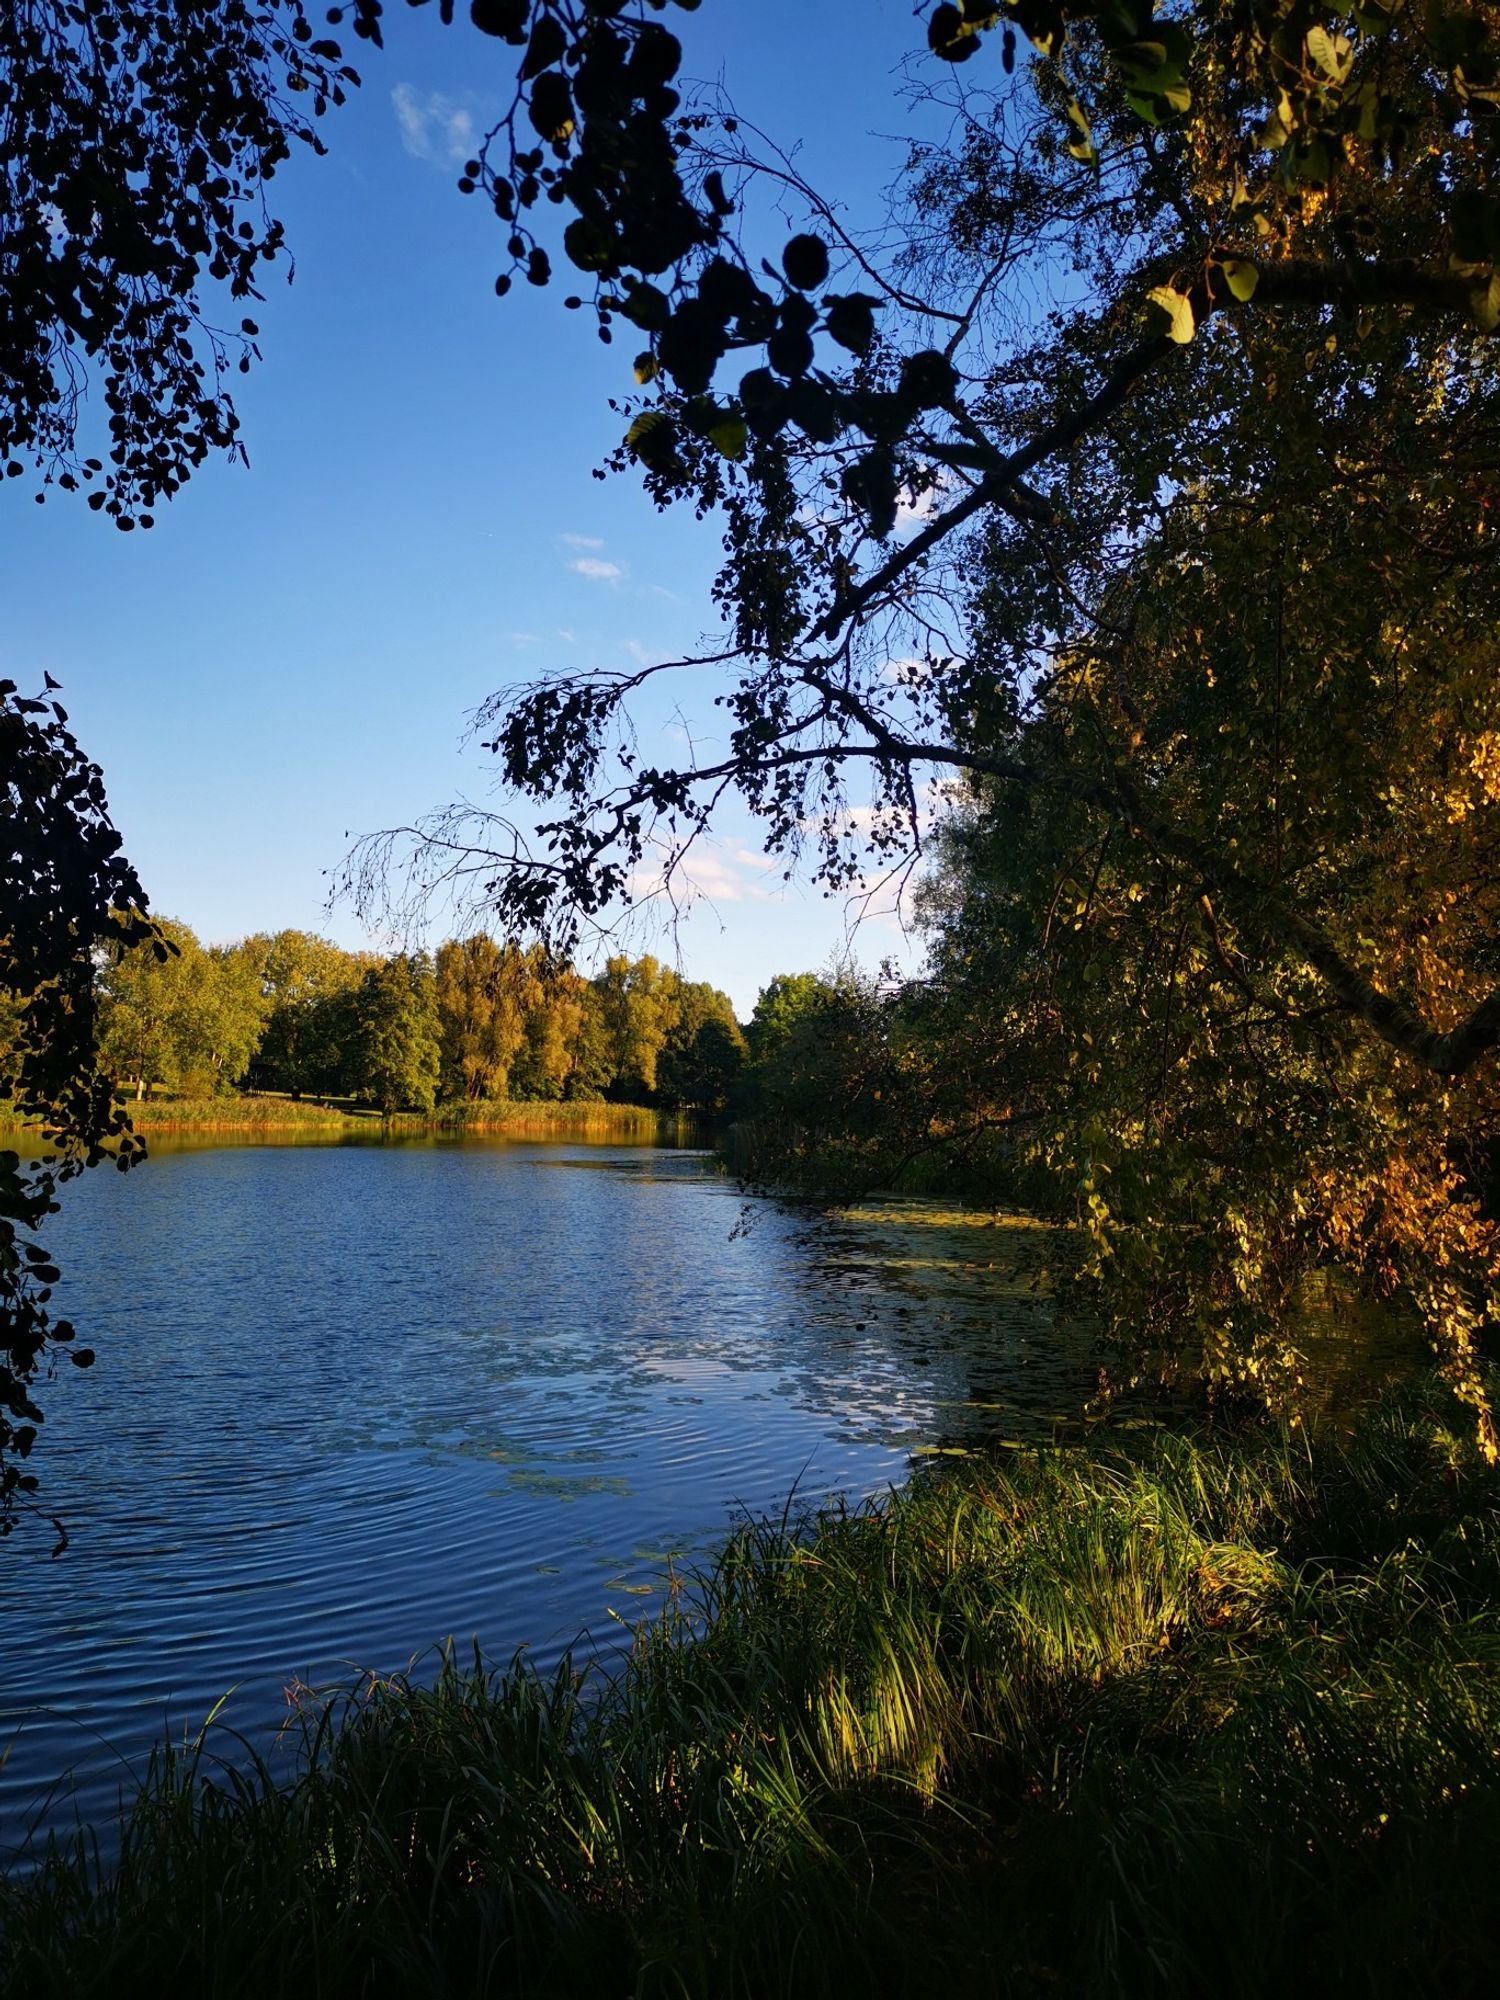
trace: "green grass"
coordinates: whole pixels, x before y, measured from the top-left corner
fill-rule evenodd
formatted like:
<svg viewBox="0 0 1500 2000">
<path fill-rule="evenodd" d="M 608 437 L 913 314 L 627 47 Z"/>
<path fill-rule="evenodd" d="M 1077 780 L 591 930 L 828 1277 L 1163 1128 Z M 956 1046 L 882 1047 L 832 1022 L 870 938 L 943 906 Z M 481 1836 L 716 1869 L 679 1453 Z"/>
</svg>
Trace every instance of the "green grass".
<svg viewBox="0 0 1500 2000">
<path fill-rule="evenodd" d="M 8 1994 L 713 1996 L 1478 1994 L 1492 1992 L 1500 1923 L 1493 1863 L 1500 1846 L 1500 1478 L 1474 1460 L 1464 1416 L 1426 1383 L 1370 1411 L 1350 1439 L 1136 1432 L 1052 1451 L 957 1462 L 873 1508 L 745 1529 L 642 1630 L 625 1674 L 613 1680 L 444 1661 L 433 1685 L 396 1679 L 300 1712 L 294 1775 L 216 1762 L 209 1744 L 159 1755 L 112 1863 L 82 1835 L 0 1890 L 0 1982 Z"/>
</svg>

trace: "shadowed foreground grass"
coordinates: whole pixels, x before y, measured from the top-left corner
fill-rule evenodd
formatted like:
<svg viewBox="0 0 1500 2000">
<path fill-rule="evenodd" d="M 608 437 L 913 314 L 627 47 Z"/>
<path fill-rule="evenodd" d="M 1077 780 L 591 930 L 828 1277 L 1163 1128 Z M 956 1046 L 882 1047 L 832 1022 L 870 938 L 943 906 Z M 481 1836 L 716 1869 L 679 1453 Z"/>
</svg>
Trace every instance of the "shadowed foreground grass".
<svg viewBox="0 0 1500 2000">
<path fill-rule="evenodd" d="M 161 1753 L 110 1866 L 80 1837 L 1 1891 L 0 1983 L 10 1995 L 914 1995 L 1489 1994 L 1500 1940 L 1500 1478 L 1474 1461 L 1466 1417 L 1429 1385 L 1373 1410 L 1351 1441 L 1148 1434 L 945 1470 L 871 1510 L 822 1517 L 801 1533 L 747 1528 L 642 1636 L 618 1682 L 445 1663 L 434 1687 L 388 1682 L 302 1714 L 298 1776 L 279 1787 L 252 1761 L 228 1771 L 199 1750 Z"/>
</svg>

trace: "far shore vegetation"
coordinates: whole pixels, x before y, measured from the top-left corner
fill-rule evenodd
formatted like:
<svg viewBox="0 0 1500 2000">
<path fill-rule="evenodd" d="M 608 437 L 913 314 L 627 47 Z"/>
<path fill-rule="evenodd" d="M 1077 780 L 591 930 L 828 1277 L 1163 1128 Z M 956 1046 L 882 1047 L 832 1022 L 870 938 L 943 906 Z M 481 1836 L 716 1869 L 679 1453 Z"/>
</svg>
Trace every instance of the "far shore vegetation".
<svg viewBox="0 0 1500 2000">
<path fill-rule="evenodd" d="M 236 1092 L 200 1098 L 159 1097 L 129 1106 L 132 1125 L 141 1138 L 187 1136 L 238 1138 L 293 1135 L 309 1139 L 364 1135 L 472 1134 L 535 1139 L 585 1138 L 650 1144 L 698 1131 L 691 1113 L 607 1101 L 573 1100 L 505 1101 L 435 1107 L 431 1112 L 381 1113 L 376 1107 L 351 1099 L 313 1100 L 272 1093 Z M 42 1134 L 0 1106 L 0 1140 L 24 1152 L 45 1151 Z"/>
</svg>

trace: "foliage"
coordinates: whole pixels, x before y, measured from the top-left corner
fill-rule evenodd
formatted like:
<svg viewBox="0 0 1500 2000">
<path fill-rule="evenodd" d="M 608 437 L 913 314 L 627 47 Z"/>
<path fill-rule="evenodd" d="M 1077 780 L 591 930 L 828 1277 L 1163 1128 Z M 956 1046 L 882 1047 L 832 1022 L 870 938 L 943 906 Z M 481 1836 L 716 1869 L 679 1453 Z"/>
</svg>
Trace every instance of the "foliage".
<svg viewBox="0 0 1500 2000">
<path fill-rule="evenodd" d="M 804 1525 L 749 1525 L 640 1632 L 624 1675 L 609 1682 L 443 1659 L 434 1687 L 398 1676 L 325 1703 L 308 1694 L 293 1721 L 290 1783 L 233 1741 L 221 1766 L 212 1732 L 158 1756 L 111 1862 L 88 1831 L 63 1839 L 35 1872 L 0 1887 L 0 1965 L 11 1993 L 133 1994 L 173 1987 L 216 1993 L 899 1995 L 929 1993 L 1265 1996 L 1287 1990 L 1488 1992 L 1498 1936 L 1487 1870 L 1500 1817 L 1497 1485 L 1450 1399 L 1427 1388 L 1368 1414 L 1354 1439 L 1103 1433 L 1088 1445 L 962 1461 L 881 1504 Z"/>
<path fill-rule="evenodd" d="M 941 779 L 994 828 L 996 938 L 986 945 L 981 895 L 935 968 L 985 1055 L 967 1108 L 959 1042 L 905 1038 L 899 1010 L 872 1028 L 882 1061 L 911 1083 L 908 1150 L 1018 1117 L 1044 1198 L 1091 1224 L 1090 1276 L 1118 1323 L 1231 1379 L 1295 1380 L 1283 1305 L 1300 1263 L 1330 1254 L 1420 1307 L 1460 1391 L 1478 1403 L 1478 1333 L 1494 1309 L 1500 1243 L 1478 1200 L 1500 1030 L 1493 896 L 1496 367 L 1500 12 L 1483 1 L 1329 11 L 1286 0 L 1218 5 L 929 9 L 932 52 L 964 67 L 948 144 L 915 149 L 885 229 L 864 238 L 715 97 L 679 98 L 680 49 L 658 21 L 548 2 L 479 23 L 528 38 L 514 106 L 464 181 L 495 201 L 534 280 L 549 200 L 568 212 L 563 251 L 593 278 L 600 330 L 642 337 L 620 466 L 638 466 L 652 495 L 723 520 L 723 753 L 673 767 L 641 763 L 629 719 L 639 689 L 687 663 L 550 680 L 497 694 L 481 713 L 505 782 L 551 809 L 535 851 L 496 815 L 438 814 L 430 866 L 473 869 L 504 921 L 565 943 L 616 905 L 663 849 L 669 875 L 734 791 L 762 818 L 767 842 L 845 891 L 911 859 Z M 776 265 L 758 258 L 757 184 L 802 226 Z"/>
<path fill-rule="evenodd" d="M 357 1067 L 361 1089 L 387 1118 L 402 1109 L 431 1110 L 436 1100 L 441 1068 L 440 1029 L 433 970 L 425 954 L 398 954 L 368 971 L 355 997 L 354 1008 L 358 1054 Z"/>
<path fill-rule="evenodd" d="M 247 938 L 239 948 L 255 960 L 268 1013 L 264 1030 L 251 1071 L 263 1087 L 287 1091 L 295 1100 L 305 1094 L 340 1095 L 347 1088 L 345 1050 L 352 1046 L 355 1032 L 353 993 L 377 960 L 375 954 L 347 952 L 323 938 L 302 931 L 284 930 L 273 935 Z"/>
<path fill-rule="evenodd" d="M 145 915 L 146 899 L 109 817 L 101 771 L 83 755 L 56 700 L 24 698 L 9 681 L 0 682 L 0 812 L 3 816 L 3 864 L 0 868 L 0 994 L 5 998 L 6 1032 L 0 1050 L 0 1092 L 22 1119 L 40 1128 L 51 1151 L 41 1162 L 22 1162 L 14 1151 L 0 1152 L 0 1536 L 12 1531 L 21 1497 L 37 1491 L 37 1476 L 24 1469 L 42 1419 L 34 1385 L 59 1346 L 80 1367 L 93 1361 L 92 1350 L 74 1345 L 71 1322 L 51 1319 L 48 1307 L 58 1271 L 34 1232 L 56 1207 L 57 1186 L 107 1157 L 128 1168 L 141 1154 L 98 1061 L 94 955 L 137 949 L 164 956 L 169 950 Z"/>
<path fill-rule="evenodd" d="M 156 928 L 173 949 L 164 959 L 148 946 L 137 947 L 106 968 L 100 982 L 102 1061 L 114 1074 L 133 1082 L 136 1098 L 147 1098 L 156 1084 L 191 1095 L 227 1090 L 245 1077 L 266 1027 L 267 1002 L 255 953 L 246 946 L 203 948 L 189 926 L 162 918 Z"/>
<path fill-rule="evenodd" d="M 283 227 L 265 208 L 266 186 L 297 143 L 324 151 L 315 123 L 358 79 L 333 40 L 317 34 L 301 0 L 208 0 L 185 11 L 170 0 L 23 0 L 0 11 L 0 230 L 9 310 L 0 333 L 0 466 L 19 477 L 29 462 L 42 476 L 41 490 L 81 491 L 122 529 L 153 525 L 153 512 L 213 450 L 239 451 L 238 420 L 226 380 L 232 366 L 249 371 L 259 328 L 245 309 L 259 298 L 262 270 L 285 252 Z M 109 431 L 108 466 L 79 442 L 90 367 L 101 377 Z M 234 331 L 220 331 L 205 314 L 204 276 L 226 289 L 239 317 Z M 356 0 L 355 33 L 367 34 L 378 9 Z"/>
</svg>

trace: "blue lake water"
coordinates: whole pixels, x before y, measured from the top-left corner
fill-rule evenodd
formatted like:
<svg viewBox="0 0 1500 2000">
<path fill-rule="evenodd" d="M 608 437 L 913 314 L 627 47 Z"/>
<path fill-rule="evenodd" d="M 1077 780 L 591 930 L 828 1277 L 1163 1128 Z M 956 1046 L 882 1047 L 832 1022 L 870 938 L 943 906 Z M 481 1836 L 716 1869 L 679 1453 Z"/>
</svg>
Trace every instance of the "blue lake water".
<svg viewBox="0 0 1500 2000">
<path fill-rule="evenodd" d="M 223 1696 L 227 1723 L 268 1742 L 293 1681 L 322 1685 L 399 1669 L 449 1635 L 501 1661 L 522 1646 L 543 1666 L 572 1646 L 618 1647 L 628 1624 L 659 1604 L 666 1561 L 708 1548 L 734 1517 L 876 1492 L 905 1477 L 913 1457 L 997 1428 L 1024 1436 L 1077 1409 L 1092 1380 L 1087 1340 L 1056 1328 L 1041 1287 L 1046 1232 L 951 1222 L 919 1207 L 832 1219 L 740 1193 L 706 1154 L 643 1148 L 472 1142 L 156 1150 L 136 1173 L 86 1175 L 47 1234 L 65 1268 L 58 1299 L 100 1358 L 51 1382 L 36 1468 L 71 1540 L 54 1560 L 50 1527 L 34 1519 L 0 1546 L 6 1643 L 0 1678 L 0 1861 L 18 1854 L 33 1826 L 112 1811 L 155 1740 L 194 1729 Z"/>
</svg>

